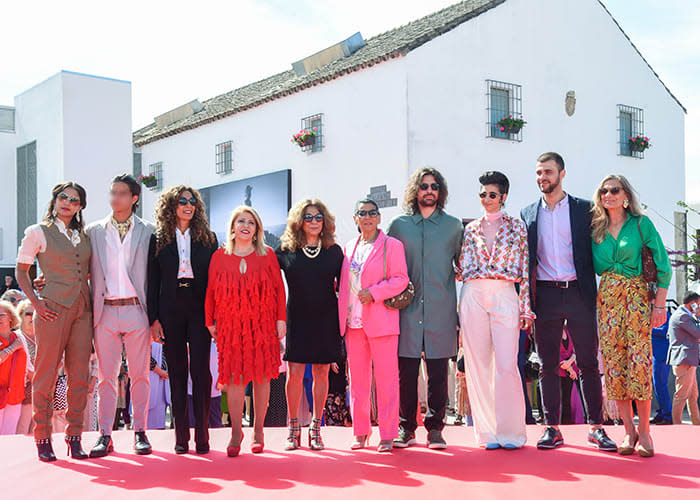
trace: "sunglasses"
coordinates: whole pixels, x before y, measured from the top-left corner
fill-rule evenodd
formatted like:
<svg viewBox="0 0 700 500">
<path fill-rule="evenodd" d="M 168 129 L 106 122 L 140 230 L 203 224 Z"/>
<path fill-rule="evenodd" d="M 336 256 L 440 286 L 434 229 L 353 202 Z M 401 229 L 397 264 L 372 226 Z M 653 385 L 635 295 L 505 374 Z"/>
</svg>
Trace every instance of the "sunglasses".
<svg viewBox="0 0 700 500">
<path fill-rule="evenodd" d="M 183 206 L 187 205 L 188 203 L 193 206 L 195 206 L 197 202 L 197 198 L 193 197 L 188 200 L 188 199 L 184 197 L 180 197 L 178 200 L 178 203 Z"/>
<path fill-rule="evenodd" d="M 34 313 L 34 311 L 25 311 L 23 314 L 28 317 L 32 317 Z"/>
<path fill-rule="evenodd" d="M 501 195 L 500 194 L 495 192 L 488 192 L 484 191 L 479 193 L 479 197 L 483 199 L 484 199 L 488 196 L 490 199 L 494 199 Z"/>
<path fill-rule="evenodd" d="M 78 197 L 74 196 L 70 196 L 65 193 L 60 193 L 57 197 L 59 200 L 64 201 L 68 201 L 72 204 L 77 204 L 81 201 Z"/>
<path fill-rule="evenodd" d="M 436 183 L 430 183 L 432 184 L 425 183 L 423 183 L 419 185 L 420 190 L 424 191 L 429 189 L 429 188 L 434 191 L 439 191 L 440 189 L 440 185 Z"/>
<path fill-rule="evenodd" d="M 622 189 L 619 187 L 614 187 L 609 189 L 605 188 L 600 188 L 599 192 L 601 196 L 607 194 L 608 192 L 613 195 L 617 195 Z"/>
<path fill-rule="evenodd" d="M 355 214 L 356 216 L 361 218 L 368 217 L 374 218 L 378 216 L 380 212 L 376 209 L 372 209 L 370 210 L 357 210 Z"/>
<path fill-rule="evenodd" d="M 314 215 L 310 214 L 305 214 L 303 217 L 304 222 L 309 222 L 309 223 L 315 220 L 317 222 L 322 222 L 324 219 L 324 215 L 320 213 L 318 213 Z"/>
</svg>

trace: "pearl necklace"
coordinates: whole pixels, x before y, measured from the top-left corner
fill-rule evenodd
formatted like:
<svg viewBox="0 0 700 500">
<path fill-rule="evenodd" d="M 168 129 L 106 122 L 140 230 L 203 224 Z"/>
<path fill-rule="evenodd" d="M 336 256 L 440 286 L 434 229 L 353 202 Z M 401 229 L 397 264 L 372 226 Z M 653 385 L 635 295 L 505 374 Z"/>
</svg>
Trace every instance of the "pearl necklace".
<svg viewBox="0 0 700 500">
<path fill-rule="evenodd" d="M 317 257 L 320 253 L 321 249 L 321 245 L 320 244 L 314 247 L 306 246 L 302 247 L 302 251 L 309 259 L 313 259 Z"/>
</svg>

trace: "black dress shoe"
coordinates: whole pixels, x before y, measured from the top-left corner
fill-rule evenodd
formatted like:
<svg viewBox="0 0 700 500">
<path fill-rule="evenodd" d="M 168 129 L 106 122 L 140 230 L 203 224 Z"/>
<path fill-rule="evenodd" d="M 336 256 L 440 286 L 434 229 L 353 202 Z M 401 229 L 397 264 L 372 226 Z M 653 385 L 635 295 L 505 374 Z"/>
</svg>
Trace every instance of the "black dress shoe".
<svg viewBox="0 0 700 500">
<path fill-rule="evenodd" d="M 196 447 L 196 453 L 199 454 L 205 454 L 209 453 L 210 449 L 210 447 L 208 443 L 203 443 L 205 444 L 197 444 Z"/>
<path fill-rule="evenodd" d="M 92 458 L 98 458 L 107 456 L 107 454 L 113 451 L 113 443 L 110 435 L 101 435 L 95 445 L 90 452 L 89 457 Z"/>
<path fill-rule="evenodd" d="M 547 426 L 542 437 L 537 444 L 537 448 L 545 450 L 548 449 L 553 449 L 564 444 L 563 436 L 559 430 L 553 427 Z"/>
<path fill-rule="evenodd" d="M 588 434 L 588 443 L 592 446 L 597 448 L 603 451 L 613 452 L 617 452 L 617 447 L 616 443 L 609 438 L 606 433 L 604 429 L 601 427 Z"/>
<path fill-rule="evenodd" d="M 38 457 L 40 461 L 47 462 L 51 462 L 56 461 L 56 457 L 53 450 L 51 440 L 48 438 L 44 439 L 40 439 L 36 440 L 36 444 L 38 453 Z"/>
<path fill-rule="evenodd" d="M 181 445 L 183 444 L 176 444 L 175 447 L 175 453 L 178 454 L 184 454 L 188 453 L 189 449 L 189 448 L 187 444 Z"/>
<path fill-rule="evenodd" d="M 83 460 L 89 458 L 89 455 L 83 451 L 81 444 L 81 436 L 71 436 L 65 435 L 65 441 L 67 445 L 67 455 L 71 456 L 75 459 Z"/>
<path fill-rule="evenodd" d="M 134 437 L 134 449 L 136 454 L 141 455 L 147 455 L 152 453 L 152 447 L 150 443 L 147 438 L 145 431 L 136 431 Z"/>
</svg>

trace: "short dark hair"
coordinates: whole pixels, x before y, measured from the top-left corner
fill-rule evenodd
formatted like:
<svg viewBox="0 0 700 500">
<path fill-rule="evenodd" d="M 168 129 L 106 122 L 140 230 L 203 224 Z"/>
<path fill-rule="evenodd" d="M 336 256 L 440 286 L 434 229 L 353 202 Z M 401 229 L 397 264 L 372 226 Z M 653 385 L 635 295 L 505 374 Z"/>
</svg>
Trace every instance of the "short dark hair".
<svg viewBox="0 0 700 500">
<path fill-rule="evenodd" d="M 546 162 L 552 160 L 557 164 L 559 172 L 565 169 L 565 164 L 563 159 L 561 155 L 555 152 L 547 152 L 540 155 L 537 159 L 537 163 L 541 163 Z"/>
<path fill-rule="evenodd" d="M 500 172 L 496 171 L 486 171 L 478 179 L 481 185 L 483 186 L 491 184 L 498 185 L 501 194 L 507 194 L 509 190 L 509 181 L 506 175 Z"/>
<path fill-rule="evenodd" d="M 683 299 L 683 304 L 687 304 L 696 300 L 700 299 L 700 294 L 697 293 L 693 291 L 688 291 L 685 295 Z"/>
<path fill-rule="evenodd" d="M 132 195 L 138 196 L 138 200 L 132 206 L 132 213 L 135 213 L 141 198 L 141 184 L 131 175 L 126 173 L 115 176 L 110 182 L 110 186 L 118 182 L 125 183 L 129 188 Z"/>
<path fill-rule="evenodd" d="M 366 204 L 372 204 L 379 212 L 379 207 L 376 201 L 373 200 L 369 198 L 365 198 L 358 200 L 355 204 L 355 211 L 357 211 L 361 205 Z"/>
</svg>

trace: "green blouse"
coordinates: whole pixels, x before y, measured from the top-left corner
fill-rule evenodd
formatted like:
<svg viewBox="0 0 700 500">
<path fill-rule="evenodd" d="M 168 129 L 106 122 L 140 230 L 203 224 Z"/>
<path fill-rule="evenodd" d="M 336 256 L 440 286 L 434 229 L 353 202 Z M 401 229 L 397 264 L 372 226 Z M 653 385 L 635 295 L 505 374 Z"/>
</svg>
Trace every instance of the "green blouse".
<svg viewBox="0 0 700 500">
<path fill-rule="evenodd" d="M 610 272 L 633 278 L 642 274 L 641 252 L 643 245 L 637 223 L 638 219 L 644 242 L 651 250 L 657 267 L 658 281 L 658 287 L 667 289 L 671 280 L 671 268 L 667 252 L 661 238 L 650 219 L 645 216 L 632 215 L 628 213 L 626 220 L 623 224 L 616 240 L 610 233 L 606 233 L 604 240 L 599 244 L 593 241 L 592 250 L 594 267 L 597 274 L 601 275 L 605 272 Z"/>
</svg>

